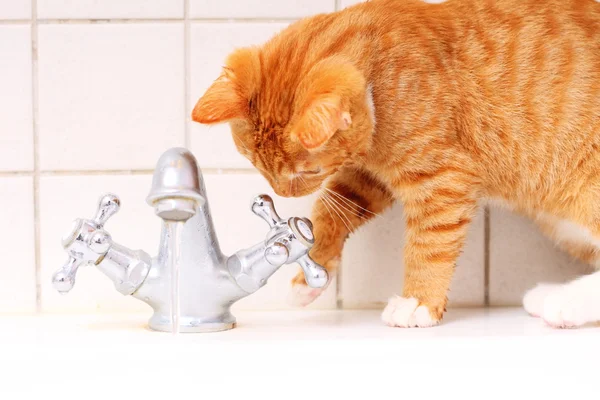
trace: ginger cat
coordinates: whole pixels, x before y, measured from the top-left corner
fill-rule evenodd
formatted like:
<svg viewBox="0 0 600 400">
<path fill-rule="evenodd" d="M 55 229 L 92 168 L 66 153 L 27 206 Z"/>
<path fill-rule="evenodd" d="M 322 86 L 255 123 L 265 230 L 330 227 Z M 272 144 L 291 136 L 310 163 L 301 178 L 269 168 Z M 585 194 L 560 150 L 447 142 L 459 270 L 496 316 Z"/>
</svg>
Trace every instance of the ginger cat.
<svg viewBox="0 0 600 400">
<path fill-rule="evenodd" d="M 281 196 L 302 196 L 322 189 L 322 201 L 316 202 L 312 216 L 317 242 L 310 255 L 332 272 L 338 267 L 345 238 L 356 228 L 397 201 L 402 201 L 407 222 L 404 254 L 405 278 L 402 295 L 391 298 L 381 317 L 391 327 L 428 327 L 440 323 L 446 308 L 448 288 L 471 221 L 482 200 L 498 201 L 536 221 L 542 230 L 573 256 L 600 268 L 600 5 L 593 0 L 451 0 L 437 5 L 413 0 L 373 0 L 330 14 L 317 15 L 292 24 L 261 47 L 240 48 L 229 56 L 222 73 L 192 110 L 193 121 L 205 124 L 229 122 L 238 151 L 249 159 Z M 523 301 L 527 311 L 556 327 L 573 327 L 600 320 L 600 271 L 563 285 L 541 285 L 529 292 Z M 301 273 L 293 281 L 307 304 L 320 293 L 306 288 Z"/>
</svg>

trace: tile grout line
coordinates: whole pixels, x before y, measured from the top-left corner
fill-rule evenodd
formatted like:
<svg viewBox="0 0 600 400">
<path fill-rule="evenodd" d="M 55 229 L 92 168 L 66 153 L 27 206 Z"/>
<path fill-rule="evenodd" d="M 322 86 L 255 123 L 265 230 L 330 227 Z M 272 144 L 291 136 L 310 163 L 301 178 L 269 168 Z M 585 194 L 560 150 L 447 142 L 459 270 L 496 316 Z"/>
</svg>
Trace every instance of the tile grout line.
<svg viewBox="0 0 600 400">
<path fill-rule="evenodd" d="M 43 171 L 39 171 L 39 175 L 43 177 L 85 176 L 112 175 L 112 176 L 125 175 L 150 175 L 154 173 L 154 169 L 138 169 L 136 170 L 85 170 Z M 260 174 L 254 169 L 234 168 L 201 168 L 203 173 L 203 174 L 226 175 L 240 174 L 247 175 L 256 175 Z M 0 172 L 0 177 L 8 176 L 31 176 L 35 173 L 29 172 Z"/>
<path fill-rule="evenodd" d="M 39 100 L 38 63 L 38 36 L 37 13 L 37 0 L 32 0 L 31 5 L 32 11 L 31 28 L 32 84 L 32 97 L 33 145 L 34 167 L 33 176 L 34 194 L 33 198 L 34 206 L 34 234 L 35 258 L 36 312 L 40 313 L 42 309 L 41 265 L 40 226 L 40 177 L 39 154 L 39 129 L 38 122 Z"/>
<path fill-rule="evenodd" d="M 28 19 L 8 19 L 6 20 L 0 20 L 0 24 L 5 25 L 15 25 L 30 24 L 32 20 Z"/>
<path fill-rule="evenodd" d="M 341 0 L 335 0 L 334 3 L 335 11 L 340 11 L 341 9 Z"/>
<path fill-rule="evenodd" d="M 489 308 L 490 304 L 490 242 L 491 238 L 490 217 L 490 209 L 486 206 L 484 209 L 484 306 Z"/>
<path fill-rule="evenodd" d="M 191 48 L 190 39 L 190 25 L 189 14 L 190 0 L 184 0 L 184 125 L 184 143 L 186 148 L 190 149 L 191 140 L 190 133 L 190 124 L 188 115 L 191 103 L 190 102 L 190 96 L 191 66 L 190 55 Z"/>
<path fill-rule="evenodd" d="M 335 280 L 336 278 L 336 294 L 335 292 L 336 300 L 336 309 L 344 309 L 343 296 L 341 280 L 342 280 L 342 275 L 343 261 L 340 261 L 340 263 L 336 269 Z"/>
<path fill-rule="evenodd" d="M 32 171 L 0 171 L 0 178 L 19 177 L 32 177 L 34 176 L 34 172 Z"/>
</svg>

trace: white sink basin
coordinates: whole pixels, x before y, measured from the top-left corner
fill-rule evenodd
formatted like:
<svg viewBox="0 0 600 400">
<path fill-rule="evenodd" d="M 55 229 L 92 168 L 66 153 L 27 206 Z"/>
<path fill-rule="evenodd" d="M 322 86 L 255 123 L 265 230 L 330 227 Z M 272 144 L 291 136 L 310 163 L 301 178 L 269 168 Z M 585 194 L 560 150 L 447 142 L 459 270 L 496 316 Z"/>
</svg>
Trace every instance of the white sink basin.
<svg viewBox="0 0 600 400">
<path fill-rule="evenodd" d="M 562 394 L 567 398 L 598 398 L 600 390 L 597 386 L 600 357 L 600 325 L 574 330 L 556 330 L 545 326 L 542 321 L 529 317 L 521 309 L 450 309 L 441 326 L 427 329 L 408 329 L 388 328 L 380 322 L 379 311 L 327 311 L 237 312 L 238 328 L 219 333 L 174 335 L 149 331 L 145 326 L 148 315 L 72 315 L 0 316 L 0 364 L 7 368 L 0 386 L 0 398 L 20 399 L 29 394 L 46 398 L 49 393 L 59 393 L 62 400 L 69 398 L 129 399 L 133 397 L 177 399 L 228 399 L 235 396 L 287 399 L 294 398 L 326 398 L 334 400 L 345 394 L 368 395 L 370 399 L 403 399 L 457 394 L 464 398 L 516 398 L 558 396 Z"/>
</svg>

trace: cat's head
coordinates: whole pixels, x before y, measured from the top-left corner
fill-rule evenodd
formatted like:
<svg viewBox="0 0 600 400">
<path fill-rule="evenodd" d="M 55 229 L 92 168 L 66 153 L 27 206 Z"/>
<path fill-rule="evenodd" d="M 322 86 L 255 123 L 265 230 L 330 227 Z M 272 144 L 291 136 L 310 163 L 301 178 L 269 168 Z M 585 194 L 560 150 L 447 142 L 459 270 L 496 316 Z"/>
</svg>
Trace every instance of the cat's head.
<svg viewBox="0 0 600 400">
<path fill-rule="evenodd" d="M 351 64 L 340 57 L 329 57 L 307 63 L 301 59 L 272 51 L 268 52 L 261 48 L 243 48 L 232 53 L 228 58 L 221 75 L 198 101 L 192 113 L 192 120 L 204 124 L 229 123 L 237 150 L 252 163 L 268 181 L 278 195 L 289 197 L 303 196 L 318 190 L 328 177 L 366 151 L 369 146 L 373 127 L 371 112 L 367 98 L 365 77 Z"/>
</svg>

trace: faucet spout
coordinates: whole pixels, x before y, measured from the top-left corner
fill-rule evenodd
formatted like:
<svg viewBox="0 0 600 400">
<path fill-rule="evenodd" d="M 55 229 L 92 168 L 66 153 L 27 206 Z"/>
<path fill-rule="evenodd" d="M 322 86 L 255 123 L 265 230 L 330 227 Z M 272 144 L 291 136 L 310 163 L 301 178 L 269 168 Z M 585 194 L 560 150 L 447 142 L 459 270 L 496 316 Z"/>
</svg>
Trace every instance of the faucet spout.
<svg viewBox="0 0 600 400">
<path fill-rule="evenodd" d="M 185 148 L 172 148 L 162 154 L 157 163 L 150 192 L 146 199 L 147 203 L 155 208 L 155 214 L 164 220 L 175 221 L 186 221 L 194 215 L 198 207 L 206 204 L 206 200 L 204 184 L 195 159 L 191 153 Z"/>
</svg>

